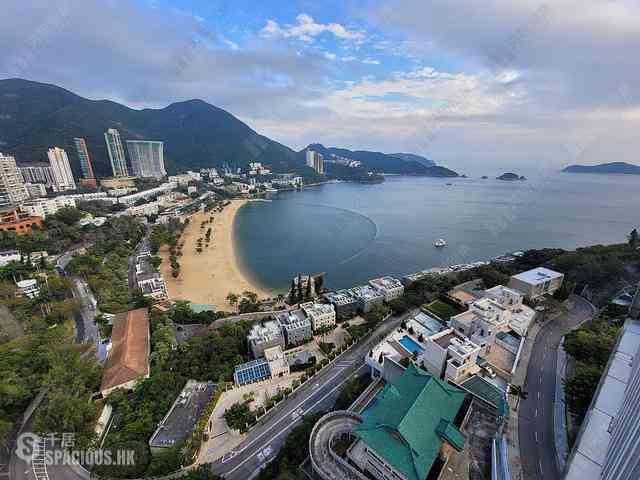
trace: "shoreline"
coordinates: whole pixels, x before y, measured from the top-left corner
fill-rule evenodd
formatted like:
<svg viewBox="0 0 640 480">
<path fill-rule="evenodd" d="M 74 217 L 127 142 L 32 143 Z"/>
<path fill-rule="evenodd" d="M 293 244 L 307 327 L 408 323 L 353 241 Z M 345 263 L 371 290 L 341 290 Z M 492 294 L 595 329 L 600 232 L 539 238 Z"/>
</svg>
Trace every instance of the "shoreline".
<svg viewBox="0 0 640 480">
<path fill-rule="evenodd" d="M 182 300 L 200 304 L 215 305 L 218 311 L 233 311 L 235 307 L 229 305 L 226 298 L 229 293 L 234 293 L 240 296 L 244 291 L 251 291 L 256 293 L 260 299 L 268 298 L 274 296 L 274 292 L 261 287 L 246 273 L 238 256 L 234 228 L 237 213 L 249 200 L 233 200 L 220 212 L 199 212 L 191 215 L 189 223 L 179 241 L 182 246 L 182 254 L 179 258 L 180 274 L 179 278 L 173 278 L 168 260 L 168 246 L 161 249 L 162 262 L 161 269 L 167 288 L 169 300 Z M 212 229 L 211 238 L 208 248 L 204 240 L 208 227 Z M 198 238 L 203 238 L 201 254 L 196 252 Z M 207 222 L 213 217 L 213 223 L 207 223 L 201 228 L 202 222 Z"/>
</svg>

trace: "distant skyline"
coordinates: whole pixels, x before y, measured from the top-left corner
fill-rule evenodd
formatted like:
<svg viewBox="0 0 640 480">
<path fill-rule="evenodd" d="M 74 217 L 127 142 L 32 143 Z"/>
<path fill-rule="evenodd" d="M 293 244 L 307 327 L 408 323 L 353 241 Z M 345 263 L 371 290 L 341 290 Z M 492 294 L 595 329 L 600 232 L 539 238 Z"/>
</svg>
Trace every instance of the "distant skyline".
<svg viewBox="0 0 640 480">
<path fill-rule="evenodd" d="M 231 112 L 260 133 L 298 150 L 313 142 L 354 149 L 409 152 L 423 155 L 460 172 L 474 174 L 514 171 L 526 174 L 541 173 L 577 163 L 591 164 L 621 161 L 640 164 L 640 93 L 640 67 L 634 54 L 640 47 L 640 5 L 630 0 L 555 0 L 551 2 L 492 0 L 487 2 L 430 0 L 267 1 L 175 0 L 4 0 L 3 9 L 8 22 L 0 32 L 0 78 L 18 77 L 55 84 L 92 99 L 111 99 L 135 108 L 158 107 L 197 97 Z"/>
</svg>

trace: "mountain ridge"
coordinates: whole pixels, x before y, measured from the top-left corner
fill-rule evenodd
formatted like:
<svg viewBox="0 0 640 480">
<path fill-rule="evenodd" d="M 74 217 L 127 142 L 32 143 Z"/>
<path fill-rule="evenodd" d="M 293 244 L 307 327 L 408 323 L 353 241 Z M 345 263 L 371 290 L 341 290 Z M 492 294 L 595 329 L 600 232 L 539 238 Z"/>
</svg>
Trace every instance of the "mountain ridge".
<svg viewBox="0 0 640 480">
<path fill-rule="evenodd" d="M 16 78 L 0 80 L 0 151 L 15 156 L 19 164 L 45 162 L 47 149 L 53 146 L 59 146 L 67 151 L 74 174 L 80 176 L 80 167 L 73 141 L 73 137 L 85 137 L 97 177 L 111 176 L 112 172 L 104 139 L 104 132 L 111 127 L 117 129 L 124 140 L 158 140 L 164 142 L 165 166 L 169 173 L 205 167 L 246 167 L 249 162 L 261 162 L 270 166 L 274 172 L 296 172 L 312 182 L 324 179 L 305 164 L 305 150 L 298 152 L 257 132 L 232 114 L 201 99 L 191 99 L 175 102 L 161 108 L 135 109 L 108 99 L 88 99 L 59 86 Z M 443 167 L 425 166 L 430 160 L 414 154 L 387 154 L 362 150 L 354 151 L 332 147 L 329 152 L 359 160 L 366 171 L 412 175 L 457 176 L 457 173 Z"/>
</svg>

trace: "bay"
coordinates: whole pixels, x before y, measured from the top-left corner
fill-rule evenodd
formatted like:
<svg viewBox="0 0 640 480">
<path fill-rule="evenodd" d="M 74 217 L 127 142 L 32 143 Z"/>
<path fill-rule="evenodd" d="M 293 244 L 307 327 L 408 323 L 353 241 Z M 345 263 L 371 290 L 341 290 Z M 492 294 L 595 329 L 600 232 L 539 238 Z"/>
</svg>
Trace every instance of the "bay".
<svg viewBox="0 0 640 480">
<path fill-rule="evenodd" d="M 267 289 L 285 290 L 295 274 L 326 272 L 326 285 L 331 288 L 351 287 L 383 274 L 401 275 L 432 267 L 471 262 L 518 250 L 548 247 L 571 249 L 581 246 L 624 242 L 629 231 L 640 223 L 638 208 L 640 176 L 571 174 L 557 173 L 544 178 L 533 178 L 523 182 L 506 182 L 493 179 L 445 179 L 390 176 L 381 184 L 333 183 L 307 188 L 299 192 L 276 193 L 267 201 L 250 202 L 238 212 L 234 226 L 236 251 L 243 269 L 252 280 Z M 449 243 L 444 249 L 434 248 L 433 241 L 442 237 Z"/>
</svg>

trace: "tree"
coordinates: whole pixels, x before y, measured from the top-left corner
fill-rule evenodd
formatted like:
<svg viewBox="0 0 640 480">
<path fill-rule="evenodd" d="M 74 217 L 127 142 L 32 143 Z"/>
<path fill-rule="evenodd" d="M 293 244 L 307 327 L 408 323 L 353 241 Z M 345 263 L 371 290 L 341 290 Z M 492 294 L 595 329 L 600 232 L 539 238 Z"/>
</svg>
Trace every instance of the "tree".
<svg viewBox="0 0 640 480">
<path fill-rule="evenodd" d="M 292 305 L 298 303 L 296 289 L 296 284 L 294 279 L 293 278 L 291 282 L 290 293 L 290 298 L 289 303 Z"/>
<path fill-rule="evenodd" d="M 568 407 L 572 414 L 576 415 L 581 421 L 588 409 L 599 382 L 602 371 L 596 366 L 586 364 L 582 362 L 578 362 L 573 376 L 565 381 L 565 394 Z"/>
<path fill-rule="evenodd" d="M 297 298 L 299 302 L 303 301 L 304 297 L 303 296 L 302 277 L 300 273 L 297 278 Z"/>
<path fill-rule="evenodd" d="M 239 298 L 238 295 L 232 292 L 230 292 L 227 296 L 226 298 L 228 302 L 231 306 L 236 306 L 238 302 Z"/>
<path fill-rule="evenodd" d="M 311 278 L 309 275 L 308 280 L 306 286 L 305 296 L 305 300 L 309 300 L 312 296 L 311 282 Z"/>
<path fill-rule="evenodd" d="M 631 248 L 635 249 L 638 247 L 640 240 L 639 235 L 637 229 L 634 228 L 630 233 L 628 236 L 628 243 Z"/>
</svg>

